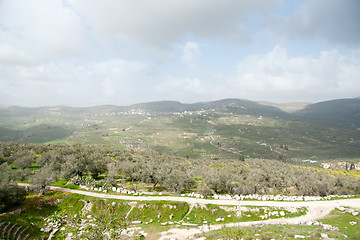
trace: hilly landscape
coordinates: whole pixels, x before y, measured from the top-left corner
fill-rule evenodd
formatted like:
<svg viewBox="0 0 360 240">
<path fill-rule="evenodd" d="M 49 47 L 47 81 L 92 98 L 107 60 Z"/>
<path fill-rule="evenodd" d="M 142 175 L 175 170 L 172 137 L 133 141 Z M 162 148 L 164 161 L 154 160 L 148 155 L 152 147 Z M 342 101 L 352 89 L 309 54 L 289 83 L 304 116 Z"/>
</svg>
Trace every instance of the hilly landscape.
<svg viewBox="0 0 360 240">
<path fill-rule="evenodd" d="M 165 101 L 137 104 L 129 106 L 113 106 L 113 105 L 79 108 L 64 106 L 29 108 L 13 106 L 0 106 L 0 141 L 15 141 L 37 143 L 74 143 L 106 145 L 116 149 L 131 149 L 152 150 L 162 154 L 179 157 L 216 159 L 221 158 L 237 158 L 240 154 L 250 158 L 283 159 L 307 159 L 311 157 L 318 159 L 341 158 L 357 158 L 360 154 L 360 98 L 353 99 L 341 99 L 311 104 L 283 104 L 259 103 L 247 100 L 233 99 L 226 99 L 217 101 L 188 104 L 172 101 Z"/>
<path fill-rule="evenodd" d="M 297 238 L 322 239 L 354 239 L 358 236 L 360 183 L 360 103 L 359 99 L 342 99 L 312 104 L 298 103 L 278 104 L 237 99 L 225 99 L 216 101 L 188 104 L 172 101 L 151 102 L 125 106 L 108 105 L 82 108 L 63 106 L 28 108 L 16 106 L 0 106 L 0 239 L 210 239 L 293 239 Z M 268 226 L 254 226 L 260 223 Z"/>
</svg>

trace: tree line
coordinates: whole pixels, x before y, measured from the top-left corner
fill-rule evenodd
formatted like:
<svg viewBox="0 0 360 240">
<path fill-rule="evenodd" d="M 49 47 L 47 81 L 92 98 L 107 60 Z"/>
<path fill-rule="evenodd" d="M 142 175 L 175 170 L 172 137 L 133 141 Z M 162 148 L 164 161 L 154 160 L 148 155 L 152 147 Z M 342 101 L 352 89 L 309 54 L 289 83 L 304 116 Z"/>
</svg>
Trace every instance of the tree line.
<svg viewBox="0 0 360 240">
<path fill-rule="evenodd" d="M 35 186 L 35 190 L 44 193 L 47 186 L 61 178 L 73 184 L 98 185 L 113 187 L 121 185 L 124 180 L 134 183 L 146 183 L 150 186 L 148 190 L 155 190 L 160 187 L 176 194 L 189 191 L 195 191 L 206 196 L 210 196 L 214 194 L 273 194 L 296 195 L 318 195 L 323 196 L 331 194 L 360 194 L 360 179 L 352 178 L 341 175 L 332 176 L 324 172 L 316 172 L 312 170 L 300 168 L 294 165 L 274 160 L 249 159 L 223 160 L 196 160 L 171 157 L 152 152 L 140 152 L 115 150 L 107 146 L 74 144 L 47 145 L 23 143 L 0 143 L 0 210 L 12 205 L 25 197 L 24 190 L 16 187 L 15 181 L 29 181 Z M 9 201 L 8 192 L 15 193 Z"/>
</svg>

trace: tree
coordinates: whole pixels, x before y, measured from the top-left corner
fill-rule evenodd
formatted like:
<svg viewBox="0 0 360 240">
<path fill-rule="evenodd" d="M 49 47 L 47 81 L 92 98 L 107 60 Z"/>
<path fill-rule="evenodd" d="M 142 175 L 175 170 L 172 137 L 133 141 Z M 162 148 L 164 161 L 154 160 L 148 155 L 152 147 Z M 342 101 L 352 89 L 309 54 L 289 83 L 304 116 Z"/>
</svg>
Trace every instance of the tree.
<svg viewBox="0 0 360 240">
<path fill-rule="evenodd" d="M 16 184 L 13 180 L 14 176 L 10 166 L 6 163 L 4 163 L 0 165 L 0 212 L 4 211 L 8 208 L 13 206 L 17 204 L 25 199 L 26 193 L 25 189 L 21 187 L 18 187 Z"/>
<path fill-rule="evenodd" d="M 50 165 L 46 165 L 42 168 L 33 176 L 32 177 L 32 181 L 34 190 L 39 192 L 43 195 L 45 195 L 46 191 L 46 187 L 51 184 L 57 179 L 57 175 L 52 165 L 48 164 Z"/>
<path fill-rule="evenodd" d="M 115 185 L 116 183 L 115 179 L 118 175 L 118 168 L 116 164 L 116 162 L 111 162 L 106 165 L 107 167 L 108 172 L 107 173 L 106 179 L 105 179 L 107 183 L 112 184 L 110 185 Z"/>
<path fill-rule="evenodd" d="M 185 165 L 183 165 L 177 164 L 177 165 L 173 167 L 173 169 L 170 174 L 167 175 L 164 181 L 164 183 L 168 188 L 173 189 L 176 195 L 180 194 L 182 190 L 188 190 L 196 184 L 195 180 L 194 179 L 188 172 Z"/>
<path fill-rule="evenodd" d="M 173 168 L 172 168 L 171 164 L 161 159 L 152 159 L 148 161 L 147 161 L 145 165 L 145 168 L 141 177 L 143 181 L 152 183 L 153 185 L 152 190 L 154 191 L 157 185 L 157 184 L 161 183 L 165 180 L 166 176 L 170 174 L 171 173 Z"/>
<path fill-rule="evenodd" d="M 14 166 L 18 169 L 22 169 L 29 168 L 34 161 L 35 163 L 35 157 L 34 153 L 30 152 L 22 152 L 17 154 L 16 153 L 13 157 L 16 159 L 13 162 L 13 166 Z"/>
</svg>

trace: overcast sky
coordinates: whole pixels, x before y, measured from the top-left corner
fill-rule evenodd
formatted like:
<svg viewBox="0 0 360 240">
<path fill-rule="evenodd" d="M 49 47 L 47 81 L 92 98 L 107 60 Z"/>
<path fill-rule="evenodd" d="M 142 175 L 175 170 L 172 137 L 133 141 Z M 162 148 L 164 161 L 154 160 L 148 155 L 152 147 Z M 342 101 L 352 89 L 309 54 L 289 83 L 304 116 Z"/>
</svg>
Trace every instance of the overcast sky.
<svg viewBox="0 0 360 240">
<path fill-rule="evenodd" d="M 360 97 L 360 0 L 170 0 L 31 0 L 0 0 L 0 105 L 5 104 L 28 106 L 51 106 L 55 105 L 88 106 L 107 104 L 121 105 L 162 100 L 174 100 L 186 103 L 216 100 L 226 98 L 238 98 L 261 101 L 284 102 L 315 102 L 337 98 Z"/>
</svg>

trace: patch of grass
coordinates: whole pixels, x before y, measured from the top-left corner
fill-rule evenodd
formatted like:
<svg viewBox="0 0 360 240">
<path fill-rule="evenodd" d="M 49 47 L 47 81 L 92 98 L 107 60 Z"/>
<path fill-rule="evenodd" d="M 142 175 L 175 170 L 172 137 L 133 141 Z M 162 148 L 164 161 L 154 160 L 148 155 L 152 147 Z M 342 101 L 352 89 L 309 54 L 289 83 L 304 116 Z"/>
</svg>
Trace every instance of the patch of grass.
<svg viewBox="0 0 360 240">
<path fill-rule="evenodd" d="M 48 236 L 39 230 L 44 226 L 44 222 L 43 218 L 47 217 L 51 215 L 55 212 L 59 210 L 59 207 L 55 203 L 56 198 L 57 200 L 58 195 L 54 194 L 46 196 L 45 198 L 36 194 L 37 195 L 33 194 L 28 196 L 23 204 L 22 203 L 21 209 L 25 209 L 20 212 L 22 213 L 16 214 L 4 215 L 0 217 L 0 221 L 8 222 L 19 225 L 19 226 L 28 227 L 27 233 L 31 235 L 31 237 L 36 238 L 43 236 Z"/>
<path fill-rule="evenodd" d="M 64 187 L 66 188 L 73 189 L 79 189 L 79 186 L 74 184 L 68 184 L 70 183 L 66 184 Z"/>
<path fill-rule="evenodd" d="M 202 224 L 206 221 L 207 223 L 214 224 L 237 222 L 255 221 L 267 219 L 271 219 L 278 218 L 282 217 L 280 213 L 282 210 L 285 214 L 285 217 L 294 217 L 303 215 L 307 212 L 306 208 L 300 208 L 293 212 L 281 208 L 269 207 L 250 207 L 226 206 L 222 206 L 216 205 L 208 204 L 203 206 L 197 205 L 193 208 L 190 214 L 183 220 L 191 223 Z M 276 212 L 279 214 L 270 214 L 270 212 Z"/>
<path fill-rule="evenodd" d="M 224 228 L 220 230 L 214 231 L 200 235 L 205 236 L 207 240 L 218 239 L 242 239 L 246 240 L 255 239 L 299 239 L 294 237 L 297 235 L 303 236 L 307 239 L 322 239 L 320 233 L 327 234 L 329 238 L 341 239 L 345 239 L 342 233 L 332 231 L 328 231 L 318 226 L 289 225 L 268 225 L 264 226 L 259 226 L 239 228 Z"/>
<path fill-rule="evenodd" d="M 61 187 L 65 187 L 65 185 L 66 185 L 68 181 L 64 179 L 61 178 L 56 181 L 57 182 L 52 183 L 52 186 Z"/>
<path fill-rule="evenodd" d="M 41 166 L 36 163 L 32 163 L 30 167 L 30 170 L 36 170 L 41 168 Z"/>
<path fill-rule="evenodd" d="M 333 226 L 338 227 L 340 232 L 342 232 L 347 235 L 350 239 L 360 239 L 360 226 L 359 228 L 360 222 L 360 215 L 354 216 L 350 213 L 342 212 L 336 209 L 337 210 L 332 211 L 328 218 L 326 218 L 319 221 L 325 224 L 329 224 Z M 354 222 L 357 224 L 352 225 L 351 226 L 350 222 Z"/>
<path fill-rule="evenodd" d="M 136 220 L 140 220 L 143 222 L 150 222 L 152 218 L 153 223 L 161 223 L 171 221 L 173 222 L 182 220 L 185 215 L 189 210 L 189 206 L 187 203 L 181 202 L 157 201 L 152 201 L 150 202 L 142 202 L 137 204 L 136 208 L 133 209 L 129 216 L 131 218 Z"/>
<path fill-rule="evenodd" d="M 207 239 L 247 239 L 295 239 L 295 235 L 300 235 L 306 237 L 306 239 L 322 239 L 321 234 L 325 234 L 330 238 L 339 239 L 360 239 L 360 230 L 359 226 L 360 222 L 360 216 L 354 216 L 350 213 L 334 210 L 325 218 L 318 221 L 339 228 L 339 231 L 335 231 L 325 230 L 322 226 L 292 225 L 271 225 L 235 228 L 224 228 L 219 230 L 197 235 L 197 237 L 203 236 Z M 353 226 L 349 222 L 357 222 Z"/>
</svg>

